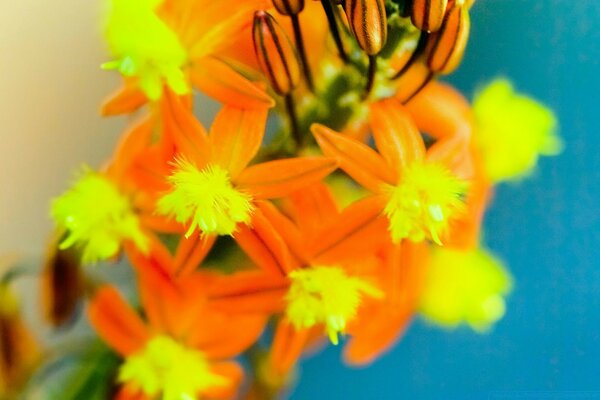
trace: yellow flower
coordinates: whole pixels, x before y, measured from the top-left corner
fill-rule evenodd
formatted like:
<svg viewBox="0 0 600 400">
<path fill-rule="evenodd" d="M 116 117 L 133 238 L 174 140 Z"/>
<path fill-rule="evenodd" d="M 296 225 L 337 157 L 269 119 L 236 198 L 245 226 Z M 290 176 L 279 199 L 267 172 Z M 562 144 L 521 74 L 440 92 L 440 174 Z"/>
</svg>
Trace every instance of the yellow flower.
<svg viewBox="0 0 600 400">
<path fill-rule="evenodd" d="M 447 229 L 449 222 L 464 210 L 463 198 L 467 190 L 467 183 L 453 175 L 449 170 L 439 163 L 424 163 L 416 162 L 406 167 L 399 185 L 390 188 L 390 196 L 384 211 L 389 220 L 389 229 L 394 243 L 406 238 L 416 242 L 429 238 L 441 246 L 440 235 Z"/>
<path fill-rule="evenodd" d="M 111 50 L 117 60 L 103 64 L 104 69 L 117 69 L 125 76 L 138 78 L 140 87 L 149 99 L 156 100 L 161 97 L 163 81 L 177 94 L 184 94 L 190 91 L 182 69 L 187 60 L 187 53 L 177 36 L 155 13 L 155 9 L 162 2 L 158 0 L 111 0 L 106 29 L 106 36 Z"/>
<path fill-rule="evenodd" d="M 197 399 L 197 394 L 209 388 L 226 385 L 228 382 L 226 378 L 211 371 L 210 364 L 200 351 L 187 348 L 167 336 L 157 336 L 148 342 L 142 351 L 127 357 L 119 371 L 118 380 L 124 383 L 128 383 L 151 397 L 162 393 L 162 400 L 176 400 Z"/>
<path fill-rule="evenodd" d="M 142 231 L 137 215 L 135 214 L 129 201 L 107 177 L 86 167 L 81 176 L 72 187 L 63 194 L 53 200 L 51 208 L 51 215 L 59 229 L 67 231 L 66 237 L 59 245 L 60 250 L 75 246 L 82 248 L 82 263 L 93 263 L 113 257 L 117 254 L 123 240 L 132 240 L 142 251 L 146 251 L 148 246 L 148 239 Z"/>
<path fill-rule="evenodd" d="M 373 285 L 357 277 L 348 276 L 341 268 L 326 266 L 316 266 L 308 268 L 295 270 L 288 275 L 292 282 L 291 286 L 286 297 L 287 303 L 286 315 L 297 329 L 308 328 L 320 323 L 325 324 L 326 331 L 332 343 L 338 345 L 338 333 L 345 333 L 347 322 L 354 318 L 361 303 L 362 296 L 365 295 L 376 298 L 381 298 L 384 294 Z"/>
<path fill-rule="evenodd" d="M 454 327 L 464 321 L 477 331 L 483 331 L 503 316 L 505 311 L 505 303 L 504 296 L 511 290 L 511 277 L 500 262 L 484 250 L 469 250 L 465 251 L 442 248 L 435 248 L 432 253 L 428 274 L 428 278 L 420 300 L 420 313 L 434 323 L 447 327 Z"/>
<path fill-rule="evenodd" d="M 529 97 L 515 92 L 510 82 L 504 79 L 496 79 L 477 94 L 474 101 L 473 109 L 477 125 L 474 139 L 481 152 L 485 170 L 488 177 L 495 182 L 514 179 L 529 174 L 535 166 L 540 155 L 556 155 L 562 150 L 562 144 L 560 139 L 556 134 L 557 121 L 552 111 Z"/>
<path fill-rule="evenodd" d="M 180 223 L 191 221 L 185 237 L 189 237 L 197 228 L 206 234 L 232 235 L 238 223 L 249 224 L 254 207 L 250 196 L 237 190 L 233 187 L 228 171 L 217 165 L 210 165 L 201 170 L 187 160 L 177 160 L 175 172 L 167 179 L 173 186 L 173 190 L 161 198 L 157 204 L 157 210 L 160 214 L 173 216 Z"/>
</svg>

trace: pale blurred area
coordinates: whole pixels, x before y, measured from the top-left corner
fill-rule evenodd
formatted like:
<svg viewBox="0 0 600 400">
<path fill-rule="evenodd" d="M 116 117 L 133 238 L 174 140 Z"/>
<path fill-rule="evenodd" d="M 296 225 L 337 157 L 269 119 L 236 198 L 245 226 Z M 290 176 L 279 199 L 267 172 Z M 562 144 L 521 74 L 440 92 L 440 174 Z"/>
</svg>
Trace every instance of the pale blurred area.
<svg viewBox="0 0 600 400">
<path fill-rule="evenodd" d="M 40 0 L 0 0 L 0 253 L 19 252 L 27 257 L 38 256 L 44 251 L 47 237 L 52 225 L 48 215 L 50 199 L 63 191 L 71 180 L 74 171 L 84 162 L 96 168 L 108 158 L 125 122 L 122 118 L 102 119 L 98 112 L 100 102 L 120 84 L 116 74 L 100 70 L 99 65 L 108 58 L 101 30 L 101 1 L 77 0 L 46 1 Z"/>
</svg>

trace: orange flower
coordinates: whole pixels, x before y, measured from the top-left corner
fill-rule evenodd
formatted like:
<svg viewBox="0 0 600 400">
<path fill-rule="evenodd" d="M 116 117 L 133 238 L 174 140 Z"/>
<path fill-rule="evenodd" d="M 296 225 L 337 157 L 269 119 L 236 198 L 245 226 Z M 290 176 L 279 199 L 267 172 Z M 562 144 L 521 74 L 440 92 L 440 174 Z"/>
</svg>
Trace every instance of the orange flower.
<svg viewBox="0 0 600 400">
<path fill-rule="evenodd" d="M 247 0 L 233 7 L 224 0 L 172 0 L 145 2 L 121 1 L 113 1 L 107 24 L 107 38 L 116 60 L 106 64 L 106 68 L 119 69 L 125 77 L 125 85 L 102 106 L 103 115 L 130 113 L 150 100 L 158 100 L 163 94 L 163 84 L 180 95 L 191 92 L 191 86 L 224 103 L 244 108 L 260 108 L 273 106 L 273 101 L 264 91 L 233 68 L 231 63 L 220 56 L 243 36 L 243 32 L 251 22 L 253 11 L 271 6 L 268 0 Z"/>
<path fill-rule="evenodd" d="M 383 205 L 381 210 L 389 220 L 388 228 L 394 243 L 406 238 L 415 241 L 430 239 L 441 244 L 441 239 L 448 229 L 449 223 L 464 211 L 463 197 L 467 189 L 467 182 L 463 179 L 469 177 L 469 160 L 464 138 L 456 136 L 439 140 L 426 151 L 425 144 L 410 115 L 402 105 L 393 99 L 385 99 L 372 104 L 370 111 L 370 123 L 378 153 L 367 145 L 338 133 L 318 124 L 311 126 L 314 136 L 325 154 L 337 159 L 341 168 L 360 184 L 375 194 L 382 200 Z"/>
<path fill-rule="evenodd" d="M 320 180 L 336 168 L 334 159 L 319 157 L 303 157 L 277 160 L 248 166 L 260 147 L 263 138 L 267 111 L 263 109 L 247 110 L 226 106 L 218 113 L 209 134 L 175 96 L 169 94 L 164 106 L 169 108 L 165 111 L 166 118 L 165 135 L 169 135 L 175 145 L 176 155 L 168 181 L 170 185 L 169 191 L 158 200 L 157 209 L 160 214 L 172 217 L 187 228 L 186 237 L 198 229 L 206 234 L 231 235 L 241 225 L 250 224 L 257 200 L 282 197 L 298 189 Z"/>
<path fill-rule="evenodd" d="M 381 299 L 383 292 L 375 283 L 378 271 L 371 255 L 386 242 L 386 220 L 379 216 L 380 206 L 378 199 L 373 198 L 357 202 L 340 212 L 326 186 L 316 185 L 290 195 L 290 203 L 286 211 L 291 214 L 291 220 L 270 203 L 262 202 L 258 204 L 260 212 L 255 213 L 252 228 L 242 227 L 235 235 L 235 239 L 262 270 L 241 272 L 225 278 L 211 289 L 211 297 L 218 308 L 228 312 L 261 311 L 284 312 L 274 336 L 271 358 L 273 367 L 276 373 L 285 375 L 294 364 L 306 346 L 325 332 L 334 344 L 338 344 L 338 333 L 345 334 L 351 321 L 355 319 L 363 301 L 368 298 Z"/>
<path fill-rule="evenodd" d="M 230 360 L 251 345 L 260 335 L 266 321 L 265 316 L 259 314 L 227 315 L 212 309 L 205 296 L 205 290 L 212 278 L 208 275 L 196 273 L 174 281 L 166 278 L 162 271 L 182 268 L 181 264 L 168 256 L 157 246 L 148 257 L 133 251 L 131 259 L 138 271 L 141 302 L 147 321 L 142 320 L 113 287 L 106 286 L 99 289 L 90 304 L 88 312 L 91 323 L 103 340 L 125 358 L 116 378 L 123 386 L 118 399 L 155 399 L 161 394 L 163 399 L 174 400 L 186 397 L 207 396 L 211 398 L 233 398 L 244 373 L 238 364 Z"/>
<path fill-rule="evenodd" d="M 462 174 L 471 176 L 469 190 L 465 200 L 466 212 L 451 222 L 449 231 L 444 240 L 445 245 L 466 249 L 475 248 L 479 244 L 481 227 L 484 213 L 493 194 L 493 185 L 486 176 L 482 159 L 472 140 L 474 125 L 471 108 L 467 100 L 457 91 L 449 85 L 438 82 L 432 82 L 407 105 L 407 109 L 420 130 L 427 133 L 436 139 L 438 143 L 449 143 L 445 146 L 452 146 L 452 142 L 462 142 L 463 149 L 457 152 L 455 166 L 463 165 L 465 169 Z M 460 153 L 469 155 L 464 157 Z"/>
</svg>

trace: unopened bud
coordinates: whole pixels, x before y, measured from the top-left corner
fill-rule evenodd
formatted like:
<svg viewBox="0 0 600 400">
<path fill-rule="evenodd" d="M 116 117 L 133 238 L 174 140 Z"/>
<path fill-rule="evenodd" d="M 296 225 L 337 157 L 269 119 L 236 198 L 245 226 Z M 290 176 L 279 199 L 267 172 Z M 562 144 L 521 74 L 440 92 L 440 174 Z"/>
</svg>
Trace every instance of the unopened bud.
<svg viewBox="0 0 600 400">
<path fill-rule="evenodd" d="M 462 5 L 455 3 L 448 11 L 446 15 L 439 31 L 431 35 L 428 47 L 427 66 L 434 72 L 445 74 L 453 72 L 458 66 L 463 56 L 468 40 L 470 28 L 470 23 L 469 14 L 467 8 Z"/>
<path fill-rule="evenodd" d="M 255 53 L 261 68 L 263 72 L 269 80 L 274 91 L 280 95 L 286 95 L 290 93 L 299 82 L 300 74 L 300 65 L 295 49 L 287 36 L 271 15 L 264 11 L 258 11 L 254 14 L 253 31 L 253 37 Z"/>
<path fill-rule="evenodd" d="M 434 32 L 439 30 L 442 24 L 448 3 L 448 0 L 413 0 L 411 8 L 411 20 L 414 26 L 423 31 L 430 32 Z"/>
<path fill-rule="evenodd" d="M 370 56 L 378 54 L 386 43 L 387 37 L 387 18 L 385 8 L 384 0 L 346 0 L 344 4 L 344 8 L 350 27 L 356 38 L 360 47 Z"/>
<path fill-rule="evenodd" d="M 301 12 L 304 8 L 304 0 L 272 0 L 274 6 L 279 13 L 286 16 L 295 15 Z"/>
</svg>

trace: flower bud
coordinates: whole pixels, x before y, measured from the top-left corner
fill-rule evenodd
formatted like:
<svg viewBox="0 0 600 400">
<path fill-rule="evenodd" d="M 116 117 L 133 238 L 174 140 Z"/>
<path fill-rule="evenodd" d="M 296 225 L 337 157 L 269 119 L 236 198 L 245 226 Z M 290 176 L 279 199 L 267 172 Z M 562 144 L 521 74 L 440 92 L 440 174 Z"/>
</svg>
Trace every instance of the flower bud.
<svg viewBox="0 0 600 400">
<path fill-rule="evenodd" d="M 286 95 L 290 93 L 299 82 L 300 74 L 300 64 L 295 49 L 287 36 L 271 15 L 264 11 L 258 11 L 254 14 L 253 31 L 253 37 L 255 53 L 261 68 L 263 72 L 269 80 L 274 91 L 280 95 Z"/>
<path fill-rule="evenodd" d="M 446 15 L 439 31 L 431 35 L 428 48 L 427 65 L 434 72 L 445 74 L 453 72 L 458 66 L 463 56 L 469 36 L 470 26 L 470 21 L 467 8 L 462 5 L 455 3 L 448 11 Z"/>
<path fill-rule="evenodd" d="M 346 0 L 344 4 L 344 9 L 352 31 L 357 40 L 360 47 L 370 56 L 378 54 L 386 43 L 387 37 L 387 18 L 385 9 L 384 0 Z"/>
<path fill-rule="evenodd" d="M 433 32 L 439 30 L 442 24 L 448 3 L 448 0 L 413 0 L 410 14 L 413 25 L 422 31 Z"/>
<path fill-rule="evenodd" d="M 304 8 L 304 0 L 272 0 L 274 6 L 279 13 L 286 16 L 295 15 L 301 12 Z"/>
</svg>

